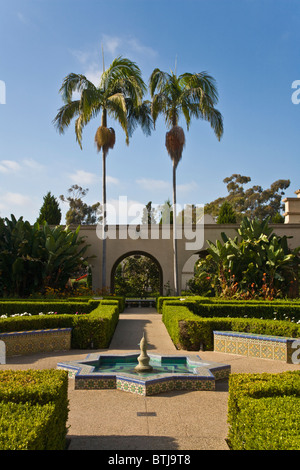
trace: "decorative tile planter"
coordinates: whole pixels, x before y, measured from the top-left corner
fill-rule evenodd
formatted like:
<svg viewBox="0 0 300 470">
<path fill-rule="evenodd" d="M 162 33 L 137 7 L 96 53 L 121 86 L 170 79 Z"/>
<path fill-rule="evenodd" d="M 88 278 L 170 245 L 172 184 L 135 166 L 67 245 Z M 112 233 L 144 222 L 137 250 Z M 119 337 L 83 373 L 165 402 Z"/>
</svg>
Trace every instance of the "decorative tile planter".
<svg viewBox="0 0 300 470">
<path fill-rule="evenodd" d="M 278 360 L 283 361 L 288 363 L 292 363 L 292 355 L 294 351 L 293 344 L 296 339 L 276 336 L 271 336 L 239 332 L 225 331 L 214 331 L 214 351 L 266 359 Z"/>
<path fill-rule="evenodd" d="M 141 395 L 153 395 L 165 392 L 186 390 L 190 391 L 199 390 L 215 390 L 215 380 L 228 378 L 231 368 L 227 365 L 211 362 L 203 362 L 199 356 L 169 356 L 149 355 L 153 368 L 153 372 L 145 374 L 139 374 L 131 370 L 133 361 L 137 364 L 138 354 L 116 355 L 94 353 L 87 356 L 85 360 L 60 363 L 57 364 L 57 368 L 67 370 L 70 378 L 75 378 L 75 389 L 88 389 L 92 390 L 99 389 L 115 389 Z M 108 368 L 107 369 L 107 364 L 111 364 Z"/>
<path fill-rule="evenodd" d="M 71 328 L 63 328 L 59 329 L 36 330 L 16 332 L 0 333 L 0 339 L 5 343 L 6 349 L 6 356 L 28 355 L 40 352 L 46 352 L 63 350 L 67 350 L 71 349 Z"/>
</svg>

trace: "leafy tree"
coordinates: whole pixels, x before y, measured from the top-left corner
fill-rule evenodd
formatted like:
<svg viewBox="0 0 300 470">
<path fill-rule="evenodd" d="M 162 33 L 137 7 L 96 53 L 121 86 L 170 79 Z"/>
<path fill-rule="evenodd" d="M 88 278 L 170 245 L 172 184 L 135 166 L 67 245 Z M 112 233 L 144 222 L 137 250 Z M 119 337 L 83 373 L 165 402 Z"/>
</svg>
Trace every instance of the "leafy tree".
<svg viewBox="0 0 300 470">
<path fill-rule="evenodd" d="M 255 185 L 247 189 L 243 187 L 250 182 L 251 178 L 247 176 L 243 176 L 239 174 L 234 174 L 223 180 L 227 185 L 228 196 L 218 198 L 205 206 L 205 212 L 217 217 L 219 214 L 222 204 L 226 201 L 232 205 L 237 217 L 237 221 L 241 221 L 243 217 L 247 217 L 251 219 L 257 218 L 262 221 L 268 217 L 276 217 L 276 221 L 284 219 L 278 217 L 282 208 L 282 204 L 281 200 L 284 192 L 290 185 L 290 180 L 280 179 L 271 184 L 270 188 L 264 190 L 261 186 Z"/>
<path fill-rule="evenodd" d="M 44 222 L 45 221 L 50 225 L 59 225 L 61 220 L 61 211 L 57 200 L 52 194 L 51 196 L 51 192 L 49 192 L 44 196 L 43 201 L 44 201 L 39 213 L 39 218 L 38 216 L 37 222 L 40 224 Z"/>
<path fill-rule="evenodd" d="M 219 214 L 217 219 L 217 223 L 220 224 L 231 224 L 229 223 L 235 224 L 236 222 L 236 215 L 231 205 L 228 201 L 224 201 L 221 207 L 220 208 Z"/>
<path fill-rule="evenodd" d="M 132 255 L 125 259 L 117 266 L 115 277 L 115 293 L 121 295 L 134 297 L 145 298 L 149 296 L 158 294 L 160 290 L 160 274 L 157 265 L 149 257 L 142 255 Z"/>
<path fill-rule="evenodd" d="M 82 198 L 86 196 L 88 192 L 88 188 L 84 189 L 76 184 L 71 186 L 68 190 L 69 196 L 66 197 L 62 195 L 60 197 L 61 201 L 69 203 L 69 209 L 66 214 L 66 224 L 69 225 L 73 224 L 78 225 L 78 224 L 85 225 L 91 225 L 101 221 L 102 219 L 100 214 L 101 210 L 101 206 L 99 202 L 92 205 L 88 205 L 82 201 Z"/>
<path fill-rule="evenodd" d="M 143 100 L 146 89 L 139 67 L 133 62 L 126 58 L 118 57 L 112 63 L 106 71 L 103 58 L 103 72 L 99 80 L 98 88 L 83 75 L 72 73 L 65 78 L 60 89 L 64 103 L 54 120 L 56 126 L 60 133 L 64 132 L 73 118 L 76 118 L 75 125 L 76 140 L 82 149 L 82 130 L 90 121 L 101 113 L 101 126 L 96 130 L 95 141 L 98 151 L 102 150 L 102 183 L 103 231 L 102 276 L 102 287 L 106 288 L 106 239 L 105 235 L 106 225 L 106 158 L 109 150 L 113 148 L 115 143 L 115 130 L 108 126 L 108 117 L 116 121 L 121 127 L 125 133 L 127 145 L 130 136 L 137 125 L 141 125 L 143 131 L 149 134 L 151 129 L 151 121 L 149 103 Z M 72 100 L 74 91 L 80 93 L 80 99 Z"/>
<path fill-rule="evenodd" d="M 172 161 L 173 171 L 173 208 L 176 208 L 176 170 L 179 162 L 182 156 L 183 148 L 185 144 L 185 135 L 183 129 L 179 125 L 179 118 L 182 114 L 184 118 L 188 129 L 192 118 L 201 119 L 209 121 L 219 141 L 223 133 L 223 120 L 219 111 L 214 108 L 218 100 L 218 96 L 214 79 L 205 72 L 193 74 L 189 73 L 185 73 L 179 76 L 172 72 L 169 74 L 157 68 L 152 72 L 150 79 L 150 92 L 152 100 L 151 111 L 154 123 L 155 124 L 159 115 L 163 115 L 167 128 L 170 129 L 166 134 L 166 139 L 165 144 L 169 155 Z M 173 226 L 174 277 L 175 296 L 179 294 L 178 287 L 178 270 L 177 251 L 176 228 L 176 217 L 174 217 Z"/>
</svg>

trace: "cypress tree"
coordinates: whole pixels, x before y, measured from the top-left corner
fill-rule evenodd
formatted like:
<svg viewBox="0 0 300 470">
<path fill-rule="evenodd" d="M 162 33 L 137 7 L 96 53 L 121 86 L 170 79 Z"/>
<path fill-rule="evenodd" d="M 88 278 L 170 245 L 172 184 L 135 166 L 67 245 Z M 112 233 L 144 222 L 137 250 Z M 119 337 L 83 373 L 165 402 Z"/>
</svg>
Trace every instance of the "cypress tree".
<svg viewBox="0 0 300 470">
<path fill-rule="evenodd" d="M 220 208 L 219 214 L 217 219 L 217 223 L 220 224 L 232 224 L 236 223 L 236 215 L 234 210 L 230 203 L 227 201 L 225 201 Z"/>
<path fill-rule="evenodd" d="M 51 192 L 48 192 L 44 197 L 43 199 L 44 201 L 42 206 L 40 210 L 39 217 L 38 216 L 37 222 L 41 224 L 45 221 L 50 225 L 59 225 L 61 220 L 61 211 L 59 207 L 59 205 L 56 198 L 52 195 L 51 196 Z"/>
</svg>

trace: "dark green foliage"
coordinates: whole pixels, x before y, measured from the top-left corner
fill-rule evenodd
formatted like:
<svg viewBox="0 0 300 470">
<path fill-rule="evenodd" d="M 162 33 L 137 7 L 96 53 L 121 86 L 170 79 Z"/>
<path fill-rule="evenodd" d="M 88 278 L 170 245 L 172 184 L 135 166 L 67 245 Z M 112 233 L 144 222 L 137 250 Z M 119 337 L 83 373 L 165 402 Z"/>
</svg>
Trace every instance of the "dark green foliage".
<svg viewBox="0 0 300 470">
<path fill-rule="evenodd" d="M 47 287 L 54 289 L 64 289 L 70 277 L 81 267 L 87 265 L 87 259 L 83 256 L 88 247 L 84 242 L 84 238 L 79 236 L 79 227 L 73 232 L 67 228 L 59 226 L 51 229 L 45 221 L 41 227 L 37 222 L 33 226 L 27 221 L 23 221 L 22 217 L 18 220 L 12 215 L 10 221 L 8 218 L 0 219 L 0 297 L 26 297 L 35 292 L 41 292 Z"/>
<path fill-rule="evenodd" d="M 67 431 L 66 425 L 68 416 L 68 376 L 66 371 L 50 370 L 35 370 L 17 371 L 7 370 L 0 371 L 0 400 L 1 414 L 0 437 L 0 448 L 8 450 L 63 450 L 65 446 L 65 439 Z"/>
<path fill-rule="evenodd" d="M 229 379 L 228 421 L 230 426 L 228 435 L 230 448 L 234 450 L 300 450 L 300 408 L 299 404 L 300 396 L 300 371 L 289 371 L 278 374 L 232 374 Z"/>
<path fill-rule="evenodd" d="M 118 295 L 122 295 L 126 297 L 135 297 L 144 298 L 155 295 L 160 291 L 160 273 L 156 263 L 146 256 L 136 254 L 128 257 L 121 262 L 116 269 L 115 280 L 115 293 Z"/>
<path fill-rule="evenodd" d="M 4 318 L 0 318 L 0 333 L 16 331 L 28 331 L 44 329 L 65 328 L 72 328 L 71 342 L 72 348 L 76 349 L 99 348 L 104 348 L 108 347 L 118 321 L 119 316 L 119 312 L 124 303 L 124 299 L 111 297 L 100 301 L 80 302 L 60 302 L 56 303 L 50 302 L 45 302 L 41 303 L 37 301 L 25 304 L 18 302 L 4 302 L 0 305 L 5 311 L 10 310 L 10 313 L 23 313 L 21 308 L 26 305 L 28 313 L 32 313 L 32 316 L 20 316 Z M 38 315 L 39 312 L 53 312 L 53 314 Z"/>
<path fill-rule="evenodd" d="M 258 318 L 249 318 L 255 308 L 257 315 L 260 310 L 260 305 L 253 306 L 245 305 L 238 311 L 238 302 L 236 302 L 237 307 L 236 311 L 232 314 L 235 305 L 231 304 L 225 305 L 202 305 L 198 312 L 201 312 L 201 316 L 191 312 L 192 302 L 187 303 L 183 301 L 180 305 L 177 301 L 163 302 L 163 310 L 162 319 L 176 347 L 187 350 L 199 350 L 201 345 L 206 350 L 213 350 L 213 330 L 226 331 L 231 331 L 250 332 L 254 334 L 263 334 L 273 336 L 280 336 L 292 338 L 296 338 L 300 337 L 300 325 L 294 322 L 283 320 L 261 319 L 262 312 Z M 248 318 L 244 318 L 243 312 L 248 311 Z M 269 313 L 272 309 L 274 316 L 274 307 L 269 306 Z M 285 311 L 289 311 L 288 305 Z M 300 310 L 298 305 L 298 313 Z"/>
<path fill-rule="evenodd" d="M 231 204 L 226 201 L 223 201 L 225 202 L 221 205 L 217 220 L 218 225 L 219 224 L 235 224 L 237 221 L 235 212 Z"/>
<path fill-rule="evenodd" d="M 1 417 L 0 424 L 0 450 L 63 450 L 65 447 L 65 440 L 57 448 L 55 441 L 52 445 L 50 436 L 55 436 L 56 429 L 53 423 L 55 416 L 55 405 L 50 403 L 42 405 L 37 404 L 33 405 L 27 402 L 21 404 L 0 402 L 0 413 Z"/>
<path fill-rule="evenodd" d="M 59 225 L 61 220 L 61 211 L 59 207 L 59 205 L 56 198 L 52 195 L 51 196 L 51 192 L 49 192 L 43 197 L 44 201 L 42 206 L 40 210 L 39 216 L 37 220 L 38 223 L 41 224 L 46 221 L 49 225 Z"/>
</svg>

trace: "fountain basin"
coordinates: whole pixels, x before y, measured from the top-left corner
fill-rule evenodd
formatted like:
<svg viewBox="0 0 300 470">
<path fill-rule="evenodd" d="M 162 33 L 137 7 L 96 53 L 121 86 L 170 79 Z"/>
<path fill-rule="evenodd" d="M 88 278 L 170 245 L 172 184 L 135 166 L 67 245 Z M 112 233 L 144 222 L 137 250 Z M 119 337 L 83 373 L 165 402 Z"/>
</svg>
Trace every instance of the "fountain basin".
<svg viewBox="0 0 300 470">
<path fill-rule="evenodd" d="M 153 395 L 174 390 L 215 390 L 215 381 L 229 377 L 231 366 L 214 362 L 202 361 L 199 356 L 181 356 L 149 354 L 152 371 L 142 372 L 136 372 L 135 367 L 138 363 L 139 354 L 124 354 L 116 355 L 91 353 L 83 360 L 58 363 L 56 368 L 67 370 L 69 377 L 75 379 L 75 389 L 95 390 L 116 389 L 142 395 Z"/>
</svg>

